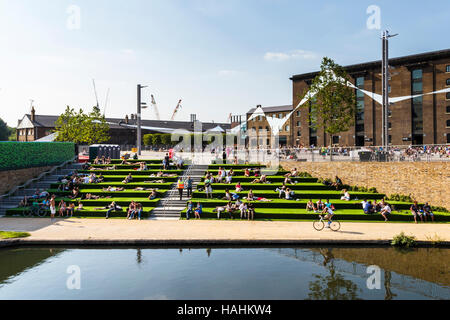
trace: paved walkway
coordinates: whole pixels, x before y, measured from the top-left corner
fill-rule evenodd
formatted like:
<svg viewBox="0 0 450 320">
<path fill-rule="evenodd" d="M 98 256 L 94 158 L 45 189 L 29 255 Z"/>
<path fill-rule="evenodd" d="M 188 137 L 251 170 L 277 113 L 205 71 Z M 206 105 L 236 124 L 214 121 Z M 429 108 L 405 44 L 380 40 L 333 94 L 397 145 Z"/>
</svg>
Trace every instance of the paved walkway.
<svg viewBox="0 0 450 320">
<path fill-rule="evenodd" d="M 49 219 L 32 219 L 0 218 L 0 231 L 24 231 L 32 233 L 29 240 L 122 240 L 323 240 L 349 240 L 353 241 L 382 240 L 390 240 L 402 231 L 409 235 L 414 235 L 418 240 L 425 241 L 438 238 L 442 241 L 450 241 L 450 224 L 426 224 L 400 223 L 342 223 L 342 228 L 338 233 L 327 230 L 320 232 L 315 231 L 310 222 L 258 222 L 236 221 L 147 221 L 142 221 L 83 219 L 56 220 L 52 223 Z"/>
</svg>

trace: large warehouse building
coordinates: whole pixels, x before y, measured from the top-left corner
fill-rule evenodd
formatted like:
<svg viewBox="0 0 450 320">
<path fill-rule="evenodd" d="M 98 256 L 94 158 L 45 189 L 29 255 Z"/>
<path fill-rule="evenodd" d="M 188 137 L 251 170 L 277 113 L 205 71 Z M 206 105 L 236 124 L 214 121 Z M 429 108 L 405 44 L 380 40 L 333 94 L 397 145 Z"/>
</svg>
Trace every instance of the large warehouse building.
<svg viewBox="0 0 450 320">
<path fill-rule="evenodd" d="M 397 102 L 390 106 L 389 117 L 389 141 L 391 145 L 401 145 L 446 144 L 450 143 L 450 92 L 435 94 L 430 94 Z M 391 73 L 389 92 L 390 98 L 409 96 L 430 93 L 444 89 L 450 88 L 450 50 L 437 51 L 390 59 Z M 333 138 L 333 143 L 343 146 L 370 146 L 382 145 L 382 106 L 371 97 L 356 89 L 357 108 L 355 124 L 350 131 L 341 133 Z M 305 106 L 293 113 L 280 132 L 280 140 L 289 146 L 328 146 L 330 139 L 323 130 L 315 130 L 311 129 L 307 102 Z M 344 67 L 350 76 L 350 81 L 359 88 L 374 93 L 381 94 L 381 60 Z M 291 78 L 293 86 L 293 104 L 289 106 L 262 108 L 266 113 L 279 113 L 280 117 L 289 114 L 300 102 L 301 97 L 308 89 L 313 79 L 317 76 L 318 72 L 295 75 Z M 254 119 L 247 124 L 248 129 L 260 130 L 267 127 L 266 121 L 262 117 Z M 248 112 L 248 119 L 254 109 Z"/>
</svg>

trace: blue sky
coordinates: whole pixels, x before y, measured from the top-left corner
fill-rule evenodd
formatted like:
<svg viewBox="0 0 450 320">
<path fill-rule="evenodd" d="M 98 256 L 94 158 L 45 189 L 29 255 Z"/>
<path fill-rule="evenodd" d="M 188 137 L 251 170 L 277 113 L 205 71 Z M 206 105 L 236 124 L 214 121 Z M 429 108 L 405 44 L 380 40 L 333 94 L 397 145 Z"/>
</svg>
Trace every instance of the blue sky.
<svg viewBox="0 0 450 320">
<path fill-rule="evenodd" d="M 196 113 L 201 121 L 226 121 L 229 113 L 242 114 L 256 105 L 282 105 L 292 103 L 292 87 L 289 78 L 294 74 L 316 71 L 323 56 L 328 56 L 343 65 L 380 59 L 381 51 L 380 30 L 369 30 L 366 26 L 368 5 L 378 5 L 381 10 L 381 28 L 401 35 L 391 41 L 391 57 L 449 48 L 450 4 L 449 0 L 419 1 L 378 1 L 230 0 L 0 0 L 0 117 L 13 127 L 30 108 L 30 100 L 34 98 L 37 114 L 61 114 L 67 105 L 77 108 L 90 109 L 95 103 L 91 79 L 96 79 L 100 103 L 103 109 L 107 88 L 111 90 L 109 104 L 105 114 L 109 117 L 121 117 L 136 112 L 136 87 L 137 83 L 148 84 L 150 88 L 144 90 L 144 99 L 154 93 L 162 119 L 169 119 L 179 99 L 183 99 L 183 107 L 176 120 L 188 120 L 191 113 Z M 72 4 L 80 8 L 80 29 L 70 30 L 66 24 L 71 15 L 67 11 Z M 143 118 L 152 119 L 156 116 L 151 109 L 143 113 Z"/>
</svg>

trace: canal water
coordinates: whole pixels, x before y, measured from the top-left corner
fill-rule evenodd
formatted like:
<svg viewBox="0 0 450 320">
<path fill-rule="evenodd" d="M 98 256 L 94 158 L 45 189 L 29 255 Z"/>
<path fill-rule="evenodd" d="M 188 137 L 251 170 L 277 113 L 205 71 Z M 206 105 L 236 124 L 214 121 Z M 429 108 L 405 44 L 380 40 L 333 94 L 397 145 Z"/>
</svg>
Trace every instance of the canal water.
<svg viewBox="0 0 450 320">
<path fill-rule="evenodd" d="M 450 249 L 422 248 L 402 252 L 392 248 L 303 248 L 239 248 L 229 249 L 221 248 L 165 249 L 143 248 L 116 248 L 112 249 L 96 248 L 75 249 L 67 248 L 17 248 L 0 250 L 0 299 L 50 299 L 54 300 L 77 299 L 152 299 L 213 300 L 218 299 L 233 300 L 248 299 L 252 300 L 333 299 L 422 299 L 450 299 Z"/>
</svg>

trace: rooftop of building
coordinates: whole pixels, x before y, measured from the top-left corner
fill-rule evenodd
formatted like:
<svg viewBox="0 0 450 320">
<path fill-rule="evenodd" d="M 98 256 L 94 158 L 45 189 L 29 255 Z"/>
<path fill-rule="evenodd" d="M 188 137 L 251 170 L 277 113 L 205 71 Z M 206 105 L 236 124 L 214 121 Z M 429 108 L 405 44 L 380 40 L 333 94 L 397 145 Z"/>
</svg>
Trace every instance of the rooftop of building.
<svg viewBox="0 0 450 320">
<path fill-rule="evenodd" d="M 263 111 L 266 113 L 286 112 L 289 112 L 293 110 L 293 106 L 291 105 L 281 105 L 283 106 L 278 106 L 262 107 Z M 246 113 L 249 114 L 253 114 L 256 110 L 258 108 L 252 108 Z"/>
<path fill-rule="evenodd" d="M 426 62 L 432 60 L 438 60 L 443 59 L 450 58 L 450 49 L 429 52 L 417 54 L 394 58 L 389 59 L 389 64 L 392 66 L 408 65 L 412 65 Z M 368 70 L 376 69 L 381 68 L 381 60 L 357 64 L 352 65 L 344 66 L 345 70 L 349 73 L 356 73 Z M 314 72 L 306 73 L 302 74 L 298 74 L 291 77 L 290 80 L 295 81 L 308 80 L 312 79 L 318 75 L 318 71 Z"/>
</svg>

